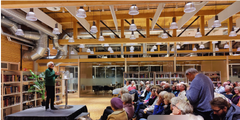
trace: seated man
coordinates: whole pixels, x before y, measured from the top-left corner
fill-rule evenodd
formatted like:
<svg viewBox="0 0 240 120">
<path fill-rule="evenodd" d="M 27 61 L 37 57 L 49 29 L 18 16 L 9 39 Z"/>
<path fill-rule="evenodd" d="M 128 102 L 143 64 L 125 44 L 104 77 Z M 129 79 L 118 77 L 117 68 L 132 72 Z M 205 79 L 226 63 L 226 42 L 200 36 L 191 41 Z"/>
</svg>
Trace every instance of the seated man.
<svg viewBox="0 0 240 120">
<path fill-rule="evenodd" d="M 221 82 L 218 82 L 217 85 L 216 89 L 215 87 L 215 92 L 220 93 L 221 93 L 221 94 L 225 92 L 225 88 L 223 87 Z"/>
<path fill-rule="evenodd" d="M 220 97 L 216 97 L 218 98 L 214 98 L 210 103 L 211 107 L 213 111 L 213 114 L 211 114 L 212 119 L 215 120 L 239 120 L 240 118 L 240 107 L 237 106 L 233 104 L 228 103 L 227 101 Z"/>
<path fill-rule="evenodd" d="M 178 98 L 178 103 L 176 105 L 172 104 L 171 104 L 173 109 L 171 114 L 169 115 L 182 115 L 189 114 L 193 113 L 193 108 L 191 104 L 183 99 Z"/>
</svg>

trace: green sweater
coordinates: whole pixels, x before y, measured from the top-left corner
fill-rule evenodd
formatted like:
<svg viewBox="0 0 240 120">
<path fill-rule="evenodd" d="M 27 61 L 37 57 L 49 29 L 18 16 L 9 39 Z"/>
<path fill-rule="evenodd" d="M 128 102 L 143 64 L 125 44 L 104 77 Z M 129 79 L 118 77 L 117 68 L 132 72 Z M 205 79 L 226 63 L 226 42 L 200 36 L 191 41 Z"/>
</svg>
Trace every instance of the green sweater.
<svg viewBox="0 0 240 120">
<path fill-rule="evenodd" d="M 55 71 L 53 69 L 49 68 L 47 70 L 46 68 L 45 75 L 45 85 L 48 86 L 55 86 L 55 78 L 59 77 L 56 75 L 55 76 Z"/>
</svg>

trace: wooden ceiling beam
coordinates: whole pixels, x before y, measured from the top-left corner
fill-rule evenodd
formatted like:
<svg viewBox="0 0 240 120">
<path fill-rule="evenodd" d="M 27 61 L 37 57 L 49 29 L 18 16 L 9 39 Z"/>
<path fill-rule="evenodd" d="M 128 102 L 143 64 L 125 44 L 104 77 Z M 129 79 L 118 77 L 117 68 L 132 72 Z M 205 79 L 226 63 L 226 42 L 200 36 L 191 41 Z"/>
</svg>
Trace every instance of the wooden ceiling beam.
<svg viewBox="0 0 240 120">
<path fill-rule="evenodd" d="M 213 10 L 201 10 L 196 14 L 194 15 L 196 16 L 211 15 L 215 15 L 217 13 L 222 12 L 220 11 L 225 10 L 223 9 L 221 10 L 217 10 L 215 14 L 215 11 Z M 160 17 L 164 17 L 165 14 L 165 17 L 171 17 L 176 16 L 176 17 L 184 15 L 184 12 L 182 11 L 177 11 L 175 12 L 162 12 L 162 15 L 161 13 Z M 155 12 L 150 12 L 152 13 L 141 13 L 137 15 L 134 16 L 134 19 L 139 18 L 152 18 L 154 16 Z M 117 20 L 118 19 L 132 19 L 132 16 L 128 14 L 118 14 L 116 13 Z M 71 22 L 71 18 L 69 17 L 63 17 L 65 18 L 60 18 L 54 19 L 60 23 L 66 23 Z M 96 20 L 100 20 L 100 15 L 96 15 L 96 13 L 94 16 L 90 15 L 88 15 L 85 19 L 88 21 Z M 102 20 L 112 20 L 112 16 L 110 14 L 108 15 L 103 15 L 103 14 L 102 12 L 101 19 Z M 240 12 L 238 13 L 236 14 L 240 14 Z"/>
<path fill-rule="evenodd" d="M 236 40 L 240 40 L 240 36 L 232 37 L 227 36 L 229 35 L 219 35 L 217 36 L 204 36 L 200 38 L 190 37 L 173 37 L 165 39 L 157 38 L 138 38 L 135 40 L 131 40 L 128 38 L 124 38 L 116 39 L 106 38 L 105 41 L 99 41 L 95 39 L 75 39 L 75 42 L 71 42 L 71 43 L 66 40 L 60 39 L 59 42 L 60 45 L 71 45 L 88 44 L 104 44 L 106 43 L 111 44 L 115 44 L 132 43 L 149 43 L 166 42 L 166 43 L 173 42 L 195 42 L 212 41 L 227 41 Z"/>
</svg>

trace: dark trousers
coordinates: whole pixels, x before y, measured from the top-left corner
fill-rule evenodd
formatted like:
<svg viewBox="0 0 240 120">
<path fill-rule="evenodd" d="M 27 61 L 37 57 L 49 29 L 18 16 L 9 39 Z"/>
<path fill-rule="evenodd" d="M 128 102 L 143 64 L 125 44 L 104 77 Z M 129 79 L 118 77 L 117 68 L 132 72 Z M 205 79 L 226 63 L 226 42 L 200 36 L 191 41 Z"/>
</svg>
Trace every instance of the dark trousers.
<svg viewBox="0 0 240 120">
<path fill-rule="evenodd" d="M 100 120 L 107 120 L 108 116 L 109 115 L 114 112 L 110 106 L 106 107 L 106 109 L 104 111 L 102 116 L 101 116 Z"/>
<path fill-rule="evenodd" d="M 137 120 L 139 120 L 141 118 L 146 118 L 146 120 L 148 116 L 154 114 L 152 112 L 148 111 L 145 113 L 144 114 L 144 109 L 140 109 L 137 116 Z"/>
<path fill-rule="evenodd" d="M 210 115 L 212 112 L 213 111 L 205 112 L 201 112 L 195 109 L 194 108 L 193 114 L 195 115 L 199 115 L 203 117 L 204 119 L 205 120 L 212 120 Z"/>
<path fill-rule="evenodd" d="M 51 109 L 54 108 L 54 104 L 55 94 L 55 86 L 46 86 L 47 95 L 46 102 L 46 108 L 50 107 L 49 106 L 49 98 L 50 100 L 51 104 L 50 102 L 51 108 Z"/>
</svg>

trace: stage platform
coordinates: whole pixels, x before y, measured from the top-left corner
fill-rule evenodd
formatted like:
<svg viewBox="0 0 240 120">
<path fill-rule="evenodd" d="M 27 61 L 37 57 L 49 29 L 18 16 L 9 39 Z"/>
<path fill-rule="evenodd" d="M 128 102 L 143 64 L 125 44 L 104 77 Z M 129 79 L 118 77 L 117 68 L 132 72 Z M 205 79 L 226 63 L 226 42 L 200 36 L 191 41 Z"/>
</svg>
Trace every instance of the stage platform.
<svg viewBox="0 0 240 120">
<path fill-rule="evenodd" d="M 71 105 L 74 107 L 70 109 L 66 109 L 52 110 L 48 109 L 46 112 L 45 107 L 39 107 L 27 109 L 13 114 L 9 115 L 5 117 L 5 120 L 72 120 L 83 112 L 88 112 L 87 107 L 84 105 Z M 63 105 L 55 105 L 55 107 L 59 107 Z"/>
</svg>

